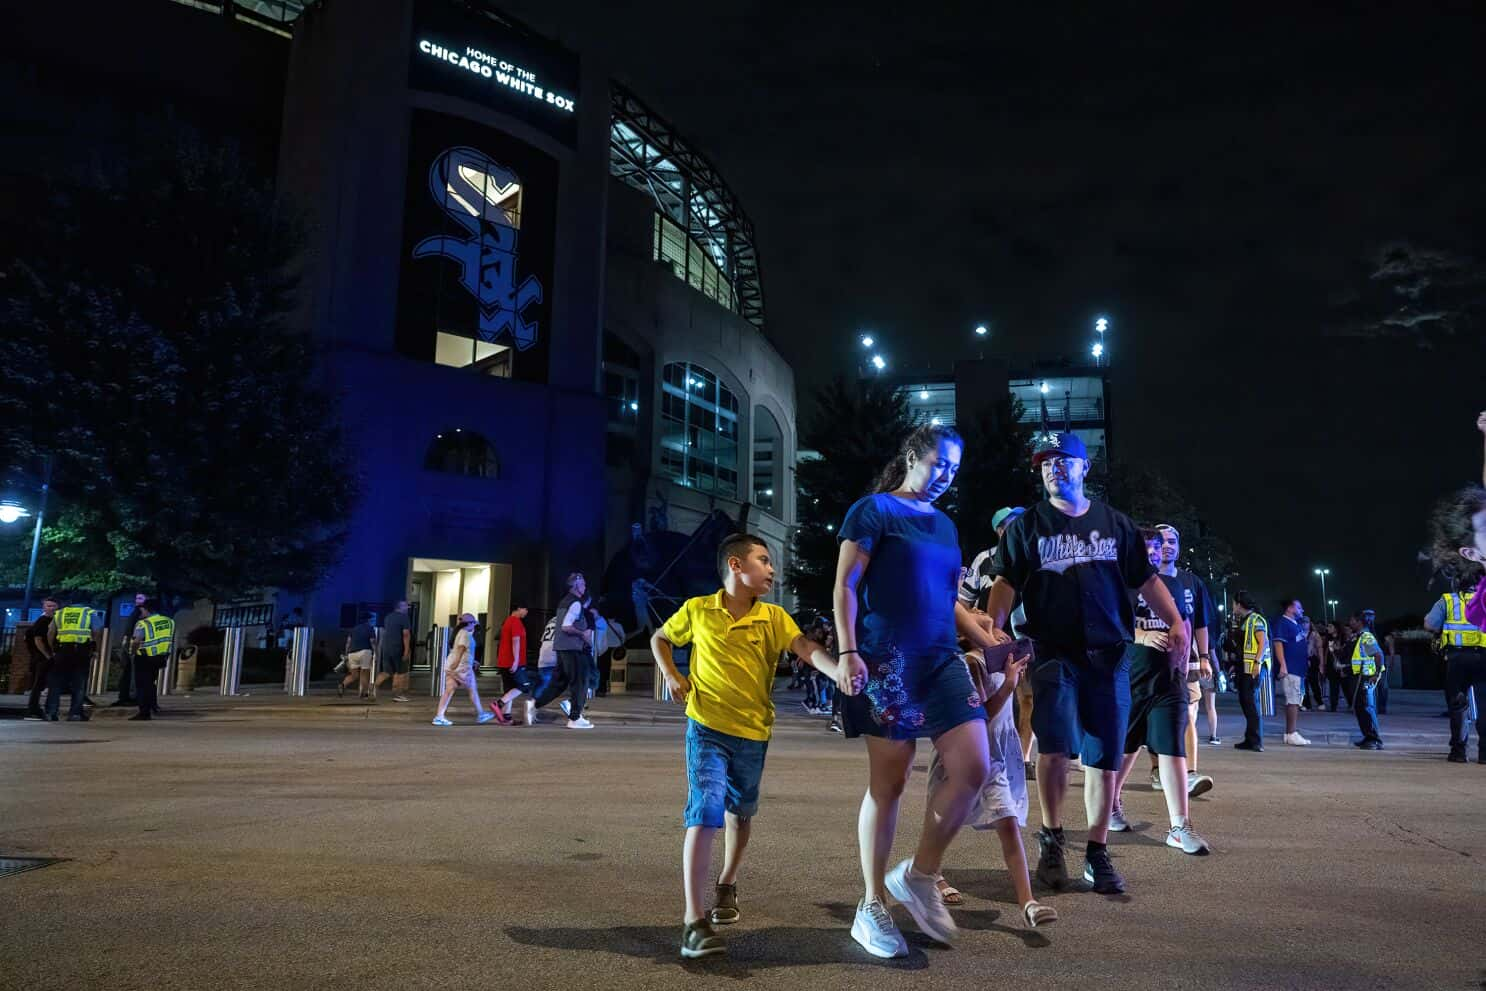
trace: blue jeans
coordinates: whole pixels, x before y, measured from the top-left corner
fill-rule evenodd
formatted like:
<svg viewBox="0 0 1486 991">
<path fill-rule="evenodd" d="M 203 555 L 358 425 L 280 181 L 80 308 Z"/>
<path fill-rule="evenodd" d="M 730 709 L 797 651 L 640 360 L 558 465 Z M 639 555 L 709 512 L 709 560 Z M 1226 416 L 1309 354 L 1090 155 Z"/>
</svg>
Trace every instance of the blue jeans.
<svg viewBox="0 0 1486 991">
<path fill-rule="evenodd" d="M 756 741 L 717 732 L 689 718 L 686 739 L 686 759 L 688 783 L 688 797 L 684 812 L 684 825 L 688 828 L 695 826 L 718 828 L 725 824 L 724 812 L 731 813 L 741 818 L 751 818 L 757 811 L 760 783 L 768 745 L 767 741 Z"/>
<path fill-rule="evenodd" d="M 76 717 L 81 718 L 85 716 L 84 707 L 88 669 L 86 663 L 65 662 L 54 663 L 48 674 L 48 693 L 45 710 L 47 718 L 55 718 L 59 716 L 60 698 L 64 692 L 71 695 L 69 718 Z"/>
<path fill-rule="evenodd" d="M 1353 697 L 1353 709 L 1364 741 L 1371 740 L 1381 742 L 1377 713 L 1377 679 L 1363 679 L 1360 675 L 1354 675 L 1350 678 Z"/>
</svg>

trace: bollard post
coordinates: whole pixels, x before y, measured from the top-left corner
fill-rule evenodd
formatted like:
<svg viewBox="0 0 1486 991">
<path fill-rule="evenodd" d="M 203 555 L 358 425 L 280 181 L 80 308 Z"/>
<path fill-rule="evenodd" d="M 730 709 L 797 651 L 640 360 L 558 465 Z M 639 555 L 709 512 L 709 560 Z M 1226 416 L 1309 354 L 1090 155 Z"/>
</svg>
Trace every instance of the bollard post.
<svg viewBox="0 0 1486 991">
<path fill-rule="evenodd" d="M 450 646 L 450 629 L 445 626 L 436 626 L 432 628 L 433 637 L 430 664 L 431 677 L 430 690 L 431 697 L 438 698 L 442 692 L 444 671 Z"/>
<path fill-rule="evenodd" d="M 226 630 L 222 650 L 222 662 L 219 694 L 223 696 L 233 696 L 238 694 L 243 650 L 245 639 L 245 631 L 241 628 L 231 628 Z"/>
<path fill-rule="evenodd" d="M 303 697 L 306 693 L 308 676 L 311 660 L 311 650 L 313 642 L 313 628 L 302 626 L 294 628 L 286 662 L 286 691 L 292 696 Z"/>
<path fill-rule="evenodd" d="M 162 697 L 172 694 L 172 687 L 175 683 L 177 664 L 175 642 L 176 632 L 173 628 L 171 642 L 164 658 L 164 663 L 156 674 L 157 696 Z"/>
<path fill-rule="evenodd" d="M 106 627 L 100 631 L 100 637 L 96 645 L 97 649 L 90 666 L 87 688 L 87 694 L 90 698 L 95 694 L 101 694 L 107 690 L 107 684 L 110 661 L 110 630 Z"/>
</svg>

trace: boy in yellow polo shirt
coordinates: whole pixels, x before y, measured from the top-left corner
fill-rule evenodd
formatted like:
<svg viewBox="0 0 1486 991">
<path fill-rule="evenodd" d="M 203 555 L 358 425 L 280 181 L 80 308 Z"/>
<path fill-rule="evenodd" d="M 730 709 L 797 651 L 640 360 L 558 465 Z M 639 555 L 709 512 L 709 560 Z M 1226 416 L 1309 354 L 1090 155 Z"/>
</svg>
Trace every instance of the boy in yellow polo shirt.
<svg viewBox="0 0 1486 991">
<path fill-rule="evenodd" d="M 674 701 L 685 703 L 688 720 L 686 755 L 688 783 L 683 854 L 685 909 L 681 956 L 693 959 L 726 952 L 725 944 L 711 926 L 738 922 L 736 880 L 741 857 L 749 840 L 774 713 L 771 691 L 780 653 L 788 649 L 834 679 L 837 660 L 821 646 L 805 639 L 793 619 L 779 606 L 759 600 L 771 590 L 775 573 L 766 544 L 756 536 L 740 532 L 723 539 L 717 558 L 724 585 L 717 594 L 689 599 L 653 636 L 650 645 Z M 716 906 L 709 912 L 703 908 L 703 892 L 709 881 L 712 846 L 717 829 L 725 825 L 725 860 L 716 888 Z M 672 647 L 692 645 L 689 675 L 680 675 L 672 658 Z"/>
</svg>

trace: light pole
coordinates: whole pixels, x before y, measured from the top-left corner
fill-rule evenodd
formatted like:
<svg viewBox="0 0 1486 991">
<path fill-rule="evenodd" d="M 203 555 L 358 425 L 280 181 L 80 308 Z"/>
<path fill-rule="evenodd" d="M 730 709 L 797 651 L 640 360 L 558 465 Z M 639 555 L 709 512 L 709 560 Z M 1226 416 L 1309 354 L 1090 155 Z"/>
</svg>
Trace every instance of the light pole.
<svg viewBox="0 0 1486 991">
<path fill-rule="evenodd" d="M 48 456 L 45 461 L 42 481 L 40 487 L 40 500 L 33 530 L 33 541 L 28 564 L 28 570 L 21 611 L 21 621 L 28 621 L 39 549 L 39 545 L 49 489 L 52 466 L 52 457 Z M 30 514 L 24 507 L 16 503 L 8 502 L 0 505 L 0 522 L 12 523 Z"/>
<path fill-rule="evenodd" d="M 1327 600 L 1327 604 L 1330 608 L 1330 618 L 1334 620 L 1336 617 L 1336 608 L 1339 604 L 1339 600 L 1333 599 Z"/>
<path fill-rule="evenodd" d="M 1330 572 L 1330 568 L 1318 567 L 1313 569 L 1315 575 L 1319 576 L 1320 580 L 1323 600 L 1329 607 L 1330 603 L 1326 596 L 1326 578 Z M 1334 619 L 1334 616 L 1326 616 L 1327 619 Z"/>
</svg>

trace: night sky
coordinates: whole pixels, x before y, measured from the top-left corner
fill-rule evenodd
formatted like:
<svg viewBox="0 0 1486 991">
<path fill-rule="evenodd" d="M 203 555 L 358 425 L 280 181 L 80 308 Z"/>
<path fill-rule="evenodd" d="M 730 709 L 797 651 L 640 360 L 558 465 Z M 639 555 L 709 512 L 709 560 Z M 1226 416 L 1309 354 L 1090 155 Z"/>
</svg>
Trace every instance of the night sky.
<svg viewBox="0 0 1486 991">
<path fill-rule="evenodd" d="M 1480 132 L 1486 118 L 1482 15 L 1470 3 L 1374 5 L 1374 13 L 1329 17 L 1303 10 L 1107 4 L 1042 13 L 1014 5 L 603 4 L 546 0 L 508 3 L 512 12 L 589 56 L 598 56 L 713 160 L 754 220 L 760 247 L 769 332 L 795 368 L 803 407 L 810 388 L 853 367 L 856 333 L 871 329 L 897 369 L 948 365 L 981 349 L 969 334 L 978 321 L 994 328 L 988 351 L 1019 355 L 1083 353 L 1097 313 L 1110 317 L 1116 457 L 1157 465 L 1181 485 L 1238 553 L 1239 580 L 1268 602 L 1292 591 L 1320 614 L 1314 564 L 1334 569 L 1329 591 L 1345 611 L 1371 605 L 1382 616 L 1427 610 L 1426 575 L 1415 563 L 1433 498 L 1481 475 L 1481 440 L 1473 421 L 1485 404 L 1486 189 Z"/>
</svg>

